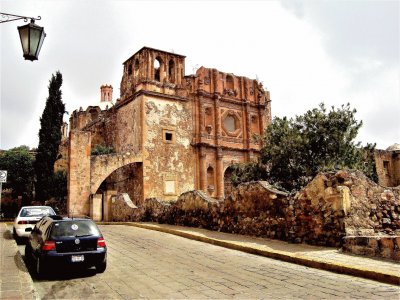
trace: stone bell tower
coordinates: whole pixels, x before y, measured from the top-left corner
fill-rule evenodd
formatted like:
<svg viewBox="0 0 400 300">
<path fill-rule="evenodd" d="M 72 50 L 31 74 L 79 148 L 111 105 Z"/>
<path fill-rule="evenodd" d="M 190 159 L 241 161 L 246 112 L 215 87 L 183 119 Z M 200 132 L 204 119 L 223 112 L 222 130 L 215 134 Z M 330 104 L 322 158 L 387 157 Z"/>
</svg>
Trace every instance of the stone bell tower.
<svg viewBox="0 0 400 300">
<path fill-rule="evenodd" d="M 100 87 L 101 93 L 101 97 L 100 101 L 103 102 L 110 102 L 112 101 L 113 93 L 113 87 L 110 85 L 103 85 Z"/>
</svg>

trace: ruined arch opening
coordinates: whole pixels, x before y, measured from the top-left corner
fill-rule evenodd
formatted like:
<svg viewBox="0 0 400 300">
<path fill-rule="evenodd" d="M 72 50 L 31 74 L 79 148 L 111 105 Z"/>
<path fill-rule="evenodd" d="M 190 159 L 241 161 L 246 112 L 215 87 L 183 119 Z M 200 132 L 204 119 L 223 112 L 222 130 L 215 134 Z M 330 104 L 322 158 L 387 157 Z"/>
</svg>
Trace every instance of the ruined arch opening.
<svg viewBox="0 0 400 300">
<path fill-rule="evenodd" d="M 91 121 L 93 122 L 94 121 L 98 118 L 99 114 L 99 111 L 98 113 L 97 109 L 94 108 L 89 110 L 90 120 Z M 105 101 L 107 101 L 106 99 Z"/>
<path fill-rule="evenodd" d="M 233 170 L 235 170 L 231 166 L 227 168 L 224 173 L 224 197 L 227 198 L 231 195 L 233 187 L 232 178 Z"/>
<path fill-rule="evenodd" d="M 106 177 L 97 189 L 96 194 L 103 194 L 109 191 L 111 191 L 116 194 L 127 193 L 132 201 L 136 205 L 143 203 L 143 172 L 142 163 L 131 163 L 119 168 L 115 170 Z"/>
</svg>

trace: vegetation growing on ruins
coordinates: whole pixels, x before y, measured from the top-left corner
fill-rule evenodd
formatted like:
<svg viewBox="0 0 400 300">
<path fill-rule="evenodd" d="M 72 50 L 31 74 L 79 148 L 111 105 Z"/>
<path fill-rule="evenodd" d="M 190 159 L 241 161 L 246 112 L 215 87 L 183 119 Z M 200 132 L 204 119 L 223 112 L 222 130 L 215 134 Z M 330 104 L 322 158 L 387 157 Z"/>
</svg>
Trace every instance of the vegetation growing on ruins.
<svg viewBox="0 0 400 300">
<path fill-rule="evenodd" d="M 99 144 L 92 148 L 91 153 L 91 155 L 99 155 L 115 153 L 115 151 L 113 147 L 111 146 L 101 145 Z"/>
<path fill-rule="evenodd" d="M 364 147 L 354 141 L 363 122 L 355 119 L 356 110 L 350 108 L 349 104 L 336 108 L 332 106 L 328 112 L 323 103 L 319 107 L 308 111 L 303 115 L 288 119 L 276 117 L 260 139 L 263 145 L 260 158 L 257 162 L 235 165 L 232 180 L 235 185 L 243 182 L 257 180 L 266 180 L 289 191 L 299 189 L 307 184 L 318 172 L 336 169 L 355 169 L 363 171 L 368 177 L 376 181 L 377 178 L 373 154 L 375 145 L 369 144 Z"/>
<path fill-rule="evenodd" d="M 62 95 L 61 86 L 63 81 L 61 72 L 57 71 L 55 75 L 53 73 L 48 87 L 49 93 L 44 110 L 40 119 L 41 127 L 39 131 L 39 145 L 37 151 L 35 164 L 36 182 L 36 200 L 43 201 L 47 200 L 52 196 L 53 184 L 55 179 L 54 170 L 54 164 L 57 158 L 59 147 L 61 140 L 61 127 L 63 123 L 63 116 L 65 112 L 65 105 L 62 101 Z"/>
</svg>

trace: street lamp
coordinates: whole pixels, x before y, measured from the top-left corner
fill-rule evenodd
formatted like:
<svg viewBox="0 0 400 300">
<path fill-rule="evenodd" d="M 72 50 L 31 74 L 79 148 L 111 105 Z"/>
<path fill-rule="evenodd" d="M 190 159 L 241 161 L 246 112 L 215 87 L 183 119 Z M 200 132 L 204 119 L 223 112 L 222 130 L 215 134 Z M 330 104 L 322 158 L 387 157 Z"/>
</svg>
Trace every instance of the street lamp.
<svg viewBox="0 0 400 300">
<path fill-rule="evenodd" d="M 26 24 L 28 25 L 18 26 L 21 43 L 23 51 L 23 56 L 25 60 L 29 60 L 33 61 L 38 59 L 38 56 L 42 46 L 44 39 L 46 35 L 43 28 L 35 24 L 35 20 L 40 20 L 41 18 L 39 15 L 37 18 L 14 15 L 0 12 L 0 23 L 3 23 L 23 19 L 26 23 L 30 18 L 30 23 Z"/>
</svg>

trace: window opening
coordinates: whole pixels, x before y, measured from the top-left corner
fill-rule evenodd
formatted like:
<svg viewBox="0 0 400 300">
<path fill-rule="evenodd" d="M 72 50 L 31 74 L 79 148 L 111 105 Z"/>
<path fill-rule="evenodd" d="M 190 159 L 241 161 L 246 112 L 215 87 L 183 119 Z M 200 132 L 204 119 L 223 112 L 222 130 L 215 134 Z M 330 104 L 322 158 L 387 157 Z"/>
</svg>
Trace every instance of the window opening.
<svg viewBox="0 0 400 300">
<path fill-rule="evenodd" d="M 173 134 L 172 133 L 166 132 L 165 135 L 165 140 L 168 141 L 172 141 L 173 138 Z"/>
<path fill-rule="evenodd" d="M 169 76 L 169 81 L 173 83 L 175 80 L 175 70 L 174 72 L 175 66 L 174 61 L 171 59 L 169 62 L 168 72 Z"/>
<path fill-rule="evenodd" d="M 235 118 L 233 116 L 229 115 L 224 119 L 224 127 L 225 127 L 227 131 L 232 132 L 236 130 Z"/>
<path fill-rule="evenodd" d="M 160 61 L 157 57 L 154 62 L 154 78 L 156 81 L 160 81 Z"/>
</svg>

